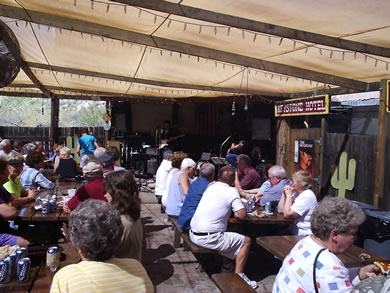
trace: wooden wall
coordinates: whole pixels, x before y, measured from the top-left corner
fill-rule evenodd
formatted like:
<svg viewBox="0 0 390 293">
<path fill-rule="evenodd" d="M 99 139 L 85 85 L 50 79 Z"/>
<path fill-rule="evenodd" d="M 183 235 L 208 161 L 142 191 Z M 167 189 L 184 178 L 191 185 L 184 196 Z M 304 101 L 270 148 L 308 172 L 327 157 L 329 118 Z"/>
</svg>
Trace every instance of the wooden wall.
<svg viewBox="0 0 390 293">
<path fill-rule="evenodd" d="M 45 145 L 45 149 L 49 149 L 50 133 L 50 127 L 6 127 L 2 126 L 0 129 L 0 137 L 9 139 L 12 141 L 19 140 L 25 143 L 33 141 L 42 141 Z M 63 144 L 66 140 L 66 137 L 69 136 L 73 137 L 75 135 L 79 136 L 79 127 L 69 127 L 65 128 L 59 127 L 59 139 L 55 142 Z M 99 144 L 103 144 L 104 138 L 104 131 L 103 127 L 89 127 L 90 133 L 95 136 L 99 143 Z"/>
<path fill-rule="evenodd" d="M 371 204 L 373 203 L 373 198 L 375 178 L 376 139 L 376 136 L 364 135 L 353 135 L 345 134 L 327 133 L 325 141 L 324 163 L 323 174 L 323 186 L 322 195 L 337 195 L 337 190 L 331 187 L 330 182 L 331 175 L 334 168 L 338 163 L 339 157 L 342 152 L 347 152 L 348 156 L 348 159 L 354 158 L 356 161 L 355 188 L 351 191 L 346 190 L 345 197 L 354 200 Z"/>
</svg>

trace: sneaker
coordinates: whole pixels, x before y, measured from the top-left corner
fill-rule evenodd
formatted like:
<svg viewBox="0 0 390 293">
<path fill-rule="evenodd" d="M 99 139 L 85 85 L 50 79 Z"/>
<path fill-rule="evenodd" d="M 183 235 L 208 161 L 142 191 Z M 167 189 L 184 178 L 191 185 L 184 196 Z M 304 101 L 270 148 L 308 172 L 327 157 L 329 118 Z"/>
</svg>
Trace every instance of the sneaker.
<svg viewBox="0 0 390 293">
<path fill-rule="evenodd" d="M 222 273 L 230 273 L 234 272 L 235 268 L 233 263 L 230 263 L 226 264 L 222 264 L 220 271 Z"/>
<path fill-rule="evenodd" d="M 253 281 L 249 280 L 249 278 L 243 273 L 239 273 L 239 276 L 250 286 L 254 289 L 256 289 L 258 286 L 256 281 Z"/>
</svg>

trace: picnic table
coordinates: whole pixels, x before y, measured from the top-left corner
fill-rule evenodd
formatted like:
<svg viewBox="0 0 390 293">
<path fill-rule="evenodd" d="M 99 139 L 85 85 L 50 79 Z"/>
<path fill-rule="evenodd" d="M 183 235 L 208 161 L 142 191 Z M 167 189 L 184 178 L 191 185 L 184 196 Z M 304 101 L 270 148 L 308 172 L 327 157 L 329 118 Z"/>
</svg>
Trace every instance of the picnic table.
<svg viewBox="0 0 390 293">
<path fill-rule="evenodd" d="M 278 257 L 282 261 L 288 254 L 297 242 L 306 236 L 292 236 L 261 236 L 256 239 L 256 243 L 260 246 L 264 248 L 272 254 Z M 349 268 L 358 267 L 372 263 L 375 261 L 387 261 L 385 259 L 367 251 L 364 249 L 357 246 L 353 245 L 347 252 L 338 256 L 343 263 L 345 267 Z M 365 259 L 360 256 L 364 253 L 370 256 L 370 259 Z"/>
<path fill-rule="evenodd" d="M 21 292 L 49 292 L 51 283 L 54 276 L 55 272 L 51 272 L 46 266 L 45 259 L 44 262 L 37 266 L 33 266 L 30 270 L 30 278 L 28 282 L 24 283 L 18 283 L 14 277 L 10 283 L 0 284 L 0 293 L 5 292 L 12 292 L 16 293 Z M 62 254 L 63 252 L 66 257 L 64 261 L 61 261 L 58 270 L 66 265 L 78 263 L 80 261 L 80 257 L 75 249 L 71 244 L 66 243 L 59 246 L 63 248 Z"/>
<path fill-rule="evenodd" d="M 291 218 L 287 218 L 282 214 L 276 212 L 278 211 L 274 210 L 271 214 L 268 215 L 264 213 L 264 207 L 259 206 L 255 206 L 255 211 L 262 216 L 257 216 L 249 214 L 248 213 L 246 217 L 243 221 L 237 218 L 229 218 L 229 223 L 248 223 L 257 225 L 274 224 L 278 224 L 282 225 L 286 224 L 290 224 L 294 223 L 295 219 Z"/>
<path fill-rule="evenodd" d="M 19 215 L 13 219 L 16 222 L 39 222 L 62 221 L 66 221 L 68 217 L 67 213 L 63 212 L 62 207 L 61 209 L 57 209 L 56 213 L 49 213 L 45 214 L 40 210 L 35 209 L 36 202 L 32 201 L 22 206 Z M 77 189 L 84 183 L 81 181 L 71 180 L 73 181 L 68 181 L 60 182 L 58 187 L 58 191 L 64 195 L 68 195 L 68 189 Z M 37 196 L 43 193 L 54 194 L 54 190 L 42 190 Z"/>
</svg>

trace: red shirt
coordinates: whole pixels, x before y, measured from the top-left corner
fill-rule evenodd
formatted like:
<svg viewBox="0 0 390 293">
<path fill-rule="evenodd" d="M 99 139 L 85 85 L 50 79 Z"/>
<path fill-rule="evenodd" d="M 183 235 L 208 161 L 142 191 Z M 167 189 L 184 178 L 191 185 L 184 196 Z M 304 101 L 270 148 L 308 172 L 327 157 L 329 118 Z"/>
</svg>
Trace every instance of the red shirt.
<svg viewBox="0 0 390 293">
<path fill-rule="evenodd" d="M 102 185 L 103 179 L 103 177 L 95 177 L 95 178 L 91 180 L 86 184 L 82 186 L 78 189 L 73 197 L 69 200 L 67 204 L 70 210 L 74 210 L 78 205 L 81 202 L 91 198 L 93 199 L 97 199 L 106 201 L 108 200 L 104 197 L 105 191 Z"/>
</svg>

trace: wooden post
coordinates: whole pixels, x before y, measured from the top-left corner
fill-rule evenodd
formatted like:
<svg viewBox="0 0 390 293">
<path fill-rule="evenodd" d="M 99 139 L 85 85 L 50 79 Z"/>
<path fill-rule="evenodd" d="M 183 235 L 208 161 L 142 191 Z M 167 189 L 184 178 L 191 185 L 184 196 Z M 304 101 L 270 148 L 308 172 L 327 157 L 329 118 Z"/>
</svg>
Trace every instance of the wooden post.
<svg viewBox="0 0 390 293">
<path fill-rule="evenodd" d="M 59 99 L 55 98 L 57 97 L 52 97 L 51 100 L 51 110 L 50 129 L 50 148 L 52 148 L 56 140 L 57 140 L 58 143 L 58 132 L 59 112 Z"/>
<path fill-rule="evenodd" d="M 387 91 L 387 84 L 386 80 L 381 80 L 380 85 L 380 95 L 378 117 L 378 129 L 377 134 L 376 157 L 375 177 L 374 196 L 374 200 L 373 204 L 376 208 L 383 204 L 384 177 L 385 161 L 385 152 L 387 133 L 387 123 L 386 102 L 387 104 L 386 98 L 388 94 Z"/>
<path fill-rule="evenodd" d="M 319 184 L 319 190 L 321 191 L 323 186 L 326 180 L 326 177 L 323 171 L 324 169 L 324 163 L 325 149 L 327 141 L 326 141 L 328 125 L 327 121 L 325 116 L 323 115 L 321 118 L 321 124 L 320 151 L 320 160 L 319 173 L 319 177 L 320 181 L 318 182 Z"/>
<path fill-rule="evenodd" d="M 109 147 L 108 143 L 109 139 L 109 130 L 105 130 L 104 133 L 104 147 L 107 148 Z M 109 111 L 110 105 L 109 106 L 109 101 L 106 101 L 106 113 L 110 112 Z"/>
</svg>

